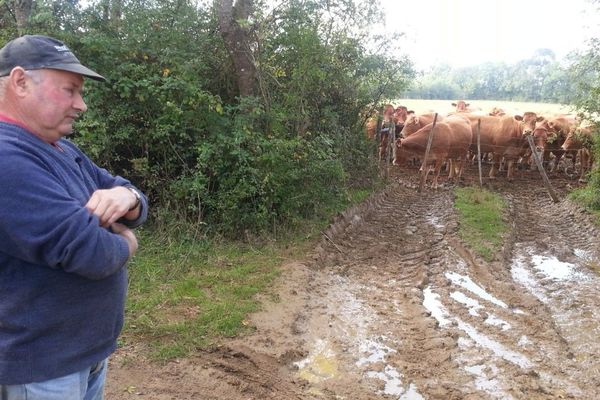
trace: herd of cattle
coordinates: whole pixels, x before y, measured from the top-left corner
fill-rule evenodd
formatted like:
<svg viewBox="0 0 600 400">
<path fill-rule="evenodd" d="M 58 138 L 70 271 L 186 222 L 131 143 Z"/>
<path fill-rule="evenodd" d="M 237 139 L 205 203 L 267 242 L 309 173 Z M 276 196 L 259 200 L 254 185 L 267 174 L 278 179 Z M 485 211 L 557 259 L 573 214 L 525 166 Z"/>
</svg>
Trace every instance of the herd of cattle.
<svg viewBox="0 0 600 400">
<path fill-rule="evenodd" d="M 437 115 L 435 126 L 427 162 L 434 169 L 433 187 L 437 187 L 439 175 L 443 164 L 447 165 L 449 171 L 448 180 L 459 179 L 469 160 L 477 160 L 478 142 L 482 158 L 491 162 L 489 178 L 494 179 L 501 165 L 505 166 L 508 180 L 513 180 L 515 163 L 519 162 L 531 165 L 531 152 L 526 135 L 532 135 L 537 150 L 549 169 L 557 168 L 561 159 L 568 157 L 579 166 L 580 180 L 584 180 L 593 162 L 591 147 L 595 133 L 591 124 L 580 121 L 576 116 L 568 114 L 554 115 L 538 115 L 532 111 L 512 115 L 499 108 L 495 107 L 487 113 L 469 108 L 469 104 L 461 100 L 452 104 L 457 110 L 445 115 Z M 384 159 L 387 154 L 392 154 L 394 164 L 402 166 L 423 158 L 436 112 L 417 115 L 403 106 L 395 108 L 389 104 L 384 107 L 382 114 L 371 117 L 367 122 L 366 128 L 367 136 L 379 140 L 379 158 Z M 391 147 L 390 138 L 397 138 Z"/>
</svg>

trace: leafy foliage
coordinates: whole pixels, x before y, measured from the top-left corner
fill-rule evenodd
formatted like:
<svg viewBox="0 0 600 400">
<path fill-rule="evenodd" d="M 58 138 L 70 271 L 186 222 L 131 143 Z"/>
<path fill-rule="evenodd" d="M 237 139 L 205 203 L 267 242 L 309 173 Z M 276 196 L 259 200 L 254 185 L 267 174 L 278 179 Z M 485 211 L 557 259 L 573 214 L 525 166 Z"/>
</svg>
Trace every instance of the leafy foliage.
<svg viewBox="0 0 600 400">
<path fill-rule="evenodd" d="M 584 204 L 596 210 L 600 210 L 600 171 L 597 160 L 600 160 L 600 124 L 599 120 L 600 112 L 600 39 L 596 38 L 589 41 L 587 50 L 576 57 L 576 62 L 571 66 L 570 73 L 576 85 L 575 95 L 573 99 L 573 103 L 580 114 L 586 119 L 595 123 L 595 129 L 593 151 L 596 162 L 595 167 L 591 174 L 589 186 L 578 198 L 582 200 Z"/>
<path fill-rule="evenodd" d="M 48 0 L 36 1 L 29 26 L 33 33 L 50 34 L 67 42 L 83 62 L 108 78 L 106 86 L 91 81 L 86 87 L 86 100 L 89 110 L 79 122 L 74 138 L 99 164 L 134 181 L 150 195 L 157 223 L 163 218 L 181 218 L 232 236 L 239 236 L 239 232 L 271 232 L 280 224 L 293 224 L 308 218 L 323 217 L 328 210 L 348 200 L 348 189 L 370 187 L 377 177 L 372 144 L 365 139 L 362 126 L 367 115 L 386 99 L 398 97 L 413 76 L 411 62 L 376 53 L 394 39 L 374 36 L 372 26 L 382 19 L 376 2 L 346 0 L 318 1 L 254 2 L 255 10 L 251 18 L 237 22 L 247 27 L 250 55 L 257 70 L 257 97 L 239 97 L 232 60 L 220 35 L 215 6 L 184 0 L 155 1 L 151 0 L 103 0 L 83 6 L 74 1 L 56 3 Z"/>
</svg>

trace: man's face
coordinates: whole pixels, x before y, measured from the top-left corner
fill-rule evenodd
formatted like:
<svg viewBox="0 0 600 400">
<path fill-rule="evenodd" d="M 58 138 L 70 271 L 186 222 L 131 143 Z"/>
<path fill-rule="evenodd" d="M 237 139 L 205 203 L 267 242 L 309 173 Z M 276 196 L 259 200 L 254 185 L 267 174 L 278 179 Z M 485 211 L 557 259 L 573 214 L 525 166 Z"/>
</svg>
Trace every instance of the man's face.
<svg viewBox="0 0 600 400">
<path fill-rule="evenodd" d="M 58 141 L 61 137 L 71 134 L 73 129 L 73 123 L 80 113 L 86 111 L 87 107 L 82 97 L 83 83 L 83 77 L 75 73 L 59 70 L 43 69 L 34 72 L 30 77 L 31 89 L 27 98 L 28 118 L 24 123 L 44 140 L 50 143 Z"/>
</svg>

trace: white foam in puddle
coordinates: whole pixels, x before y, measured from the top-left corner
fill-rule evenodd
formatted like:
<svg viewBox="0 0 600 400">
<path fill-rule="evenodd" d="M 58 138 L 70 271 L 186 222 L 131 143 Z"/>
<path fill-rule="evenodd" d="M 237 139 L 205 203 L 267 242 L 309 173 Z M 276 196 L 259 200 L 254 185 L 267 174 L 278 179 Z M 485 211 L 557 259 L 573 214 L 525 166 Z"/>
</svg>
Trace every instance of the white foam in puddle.
<svg viewBox="0 0 600 400">
<path fill-rule="evenodd" d="M 499 306 L 503 308 L 508 308 L 508 306 L 502 301 L 496 298 L 490 294 L 484 289 L 472 281 L 470 277 L 466 276 L 453 272 L 446 272 L 445 276 L 453 283 L 462 287 L 483 299 Z"/>
<path fill-rule="evenodd" d="M 424 296 L 423 305 L 431 314 L 438 322 L 440 326 L 450 325 L 451 321 L 445 317 L 448 315 L 445 309 L 439 300 L 439 295 L 434 293 L 429 286 L 424 289 Z"/>
<path fill-rule="evenodd" d="M 422 400 L 423 398 L 418 392 L 415 384 L 410 384 L 405 390 L 402 380 L 403 375 L 394 367 L 384 362 L 388 354 L 397 352 L 395 350 L 380 342 L 379 339 L 374 340 L 368 339 L 362 342 L 359 347 L 359 351 L 367 356 L 360 358 L 356 363 L 357 366 L 363 366 L 371 364 L 381 363 L 385 364 L 383 371 L 368 371 L 366 374 L 367 377 L 378 379 L 384 381 L 384 388 L 380 393 L 393 396 L 399 396 L 398 399 L 415 400 Z M 382 336 L 380 340 L 387 340 L 387 338 Z"/>
<path fill-rule="evenodd" d="M 469 310 L 469 314 L 475 316 L 479 316 L 478 310 L 483 308 L 478 301 L 467 296 L 461 292 L 456 291 L 452 293 L 449 296 L 458 302 L 466 306 Z"/>
<path fill-rule="evenodd" d="M 534 268 L 540 272 L 548 278 L 559 281 L 569 281 L 590 280 L 583 273 L 576 271 L 575 264 L 559 261 L 556 257 L 552 256 L 551 257 L 536 255 L 532 255 L 531 258 Z"/>
<path fill-rule="evenodd" d="M 488 314 L 488 316 L 484 322 L 485 323 L 489 325 L 495 326 L 499 326 L 504 331 L 509 330 L 511 327 L 510 323 L 507 322 L 499 318 L 492 314 Z"/>
<path fill-rule="evenodd" d="M 411 383 L 405 391 L 401 379 L 401 375 L 394 367 L 386 366 L 383 372 L 370 371 L 367 375 L 368 377 L 379 379 L 385 382 L 385 386 L 381 393 L 392 396 L 399 396 L 398 400 L 425 400 L 418 392 L 415 385 Z"/>
<path fill-rule="evenodd" d="M 464 331 L 475 344 L 489 350 L 497 356 L 506 360 L 523 368 L 532 368 L 532 363 L 526 356 L 508 349 L 500 343 L 479 332 L 471 325 L 463 321 L 457 317 L 450 318 L 447 312 L 439 300 L 439 296 L 430 289 L 429 285 L 424 291 L 424 297 L 423 304 L 426 309 L 430 311 L 432 315 L 438 322 L 442 326 L 450 324 L 452 320 L 456 321 L 458 328 Z"/>
<path fill-rule="evenodd" d="M 591 252 L 586 250 L 580 249 L 574 249 L 573 251 L 576 256 L 581 259 L 585 261 L 590 261 L 594 259 L 594 258 Z"/>
<path fill-rule="evenodd" d="M 523 368 L 531 368 L 532 364 L 528 358 L 521 354 L 508 349 L 500 343 L 479 332 L 471 325 L 457 318 L 456 319 L 459 328 L 464 331 L 477 344 L 492 351 L 495 355 L 504 359 Z"/>
<path fill-rule="evenodd" d="M 475 385 L 479 390 L 484 391 L 495 398 L 506 399 L 514 399 L 509 394 L 503 391 L 497 379 L 492 377 L 499 372 L 496 366 L 492 364 L 487 366 L 481 365 L 468 366 L 463 369 L 476 376 Z M 486 371 L 488 369 L 492 376 L 491 378 Z"/>
<path fill-rule="evenodd" d="M 368 355 L 360 358 L 356 363 L 356 365 L 360 366 L 368 364 L 380 362 L 384 362 L 386 356 L 397 351 L 377 341 L 368 339 L 361 342 L 359 347 L 359 351 L 364 354 Z"/>
<path fill-rule="evenodd" d="M 427 218 L 428 221 L 434 228 L 439 229 L 446 227 L 444 225 L 439 223 L 439 218 L 434 216 L 431 216 Z"/>
<path fill-rule="evenodd" d="M 511 273 L 513 280 L 519 283 L 525 287 L 542 302 L 546 303 L 548 302 L 548 298 L 540 288 L 537 282 L 534 278 L 526 268 L 522 257 L 520 257 L 515 259 L 515 261 L 511 269 Z"/>
</svg>

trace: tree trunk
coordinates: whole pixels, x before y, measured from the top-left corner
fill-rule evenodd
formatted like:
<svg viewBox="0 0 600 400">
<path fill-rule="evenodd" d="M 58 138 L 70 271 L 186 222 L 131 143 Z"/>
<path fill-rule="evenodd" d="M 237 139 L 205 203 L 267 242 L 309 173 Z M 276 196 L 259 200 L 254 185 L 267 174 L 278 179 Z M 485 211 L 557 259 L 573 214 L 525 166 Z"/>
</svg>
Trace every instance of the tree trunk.
<svg viewBox="0 0 600 400">
<path fill-rule="evenodd" d="M 16 23 L 19 36 L 25 34 L 29 25 L 29 20 L 31 13 L 33 4 L 33 0 L 15 0 L 14 4 L 15 16 Z"/>
<path fill-rule="evenodd" d="M 112 0 L 110 7 L 110 23 L 113 28 L 118 31 L 121 27 L 122 14 L 123 0 Z"/>
<path fill-rule="evenodd" d="M 250 96 L 255 94 L 256 82 L 256 70 L 250 45 L 250 30 L 248 18 L 254 10 L 254 4 L 253 0 L 237 0 L 233 6 L 233 0 L 216 0 L 216 4 L 219 18 L 219 29 L 228 50 L 232 58 L 236 74 L 236 78 L 240 96 Z"/>
</svg>

